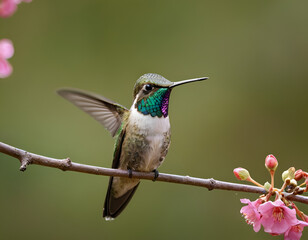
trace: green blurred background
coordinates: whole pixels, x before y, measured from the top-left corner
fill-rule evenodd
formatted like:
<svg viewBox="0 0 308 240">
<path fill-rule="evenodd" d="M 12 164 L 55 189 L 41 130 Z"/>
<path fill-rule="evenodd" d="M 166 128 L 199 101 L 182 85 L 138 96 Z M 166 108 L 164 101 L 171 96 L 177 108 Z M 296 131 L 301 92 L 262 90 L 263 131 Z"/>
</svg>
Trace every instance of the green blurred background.
<svg viewBox="0 0 308 240">
<path fill-rule="evenodd" d="M 62 87 L 75 87 L 99 93 L 128 107 L 132 102 L 132 88 L 138 77 L 145 73 L 152 72 L 158 73 L 173 81 L 204 76 L 210 77 L 210 81 L 182 86 L 172 93 L 169 112 L 172 126 L 172 144 L 165 162 L 159 169 L 163 172 L 236 182 L 232 170 L 239 166 L 248 168 L 254 178 L 262 183 L 269 180 L 269 175 L 264 167 L 264 157 L 271 152 L 280 160 L 276 182 L 280 184 L 280 173 L 291 166 L 307 169 L 308 97 L 308 26 L 308 1 L 273 0 L 247 1 L 118 1 L 91 0 L 87 1 L 36 0 L 29 4 L 23 3 L 11 18 L 0 20 L 0 38 L 10 38 L 14 43 L 16 54 L 10 61 L 15 69 L 11 77 L 0 80 L 0 123 L 1 141 L 35 153 L 57 158 L 69 157 L 76 162 L 107 167 L 111 166 L 114 141 L 106 130 L 87 115 L 57 95 L 55 91 Z M 25 173 L 18 172 L 19 164 L 16 159 L 0 154 L 0 239 L 7 239 L 236 239 L 278 239 L 262 232 L 256 233 L 245 222 L 239 212 L 241 205 L 239 199 L 245 197 L 253 199 L 258 195 L 215 190 L 211 192 L 202 188 L 158 182 L 144 181 L 127 208 L 114 222 L 105 222 L 102 218 L 102 207 L 109 178 L 31 165 Z M 301 209 L 308 212 L 308 205 L 298 204 Z M 305 229 L 303 240 L 308 237 L 308 233 Z"/>
</svg>

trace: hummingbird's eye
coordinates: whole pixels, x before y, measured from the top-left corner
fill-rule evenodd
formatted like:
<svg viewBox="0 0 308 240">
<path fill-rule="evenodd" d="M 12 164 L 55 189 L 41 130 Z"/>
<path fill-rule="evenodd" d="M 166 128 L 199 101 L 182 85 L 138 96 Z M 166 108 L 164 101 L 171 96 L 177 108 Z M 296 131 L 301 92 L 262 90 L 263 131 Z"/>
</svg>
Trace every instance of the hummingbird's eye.
<svg viewBox="0 0 308 240">
<path fill-rule="evenodd" d="M 146 91 L 149 91 L 153 89 L 152 85 L 150 84 L 146 84 L 144 88 L 145 88 Z"/>
</svg>

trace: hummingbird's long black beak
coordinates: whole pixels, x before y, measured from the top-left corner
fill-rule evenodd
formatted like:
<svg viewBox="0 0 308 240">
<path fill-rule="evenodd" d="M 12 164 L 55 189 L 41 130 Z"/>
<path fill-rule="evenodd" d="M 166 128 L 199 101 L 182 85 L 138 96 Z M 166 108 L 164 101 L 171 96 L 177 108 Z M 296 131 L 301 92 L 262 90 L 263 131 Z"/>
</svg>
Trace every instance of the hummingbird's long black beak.
<svg viewBox="0 0 308 240">
<path fill-rule="evenodd" d="M 201 81 L 206 80 L 209 78 L 207 77 L 202 77 L 200 78 L 190 79 L 181 81 L 175 82 L 170 86 L 169 87 L 169 88 L 173 88 L 180 85 L 193 82 L 197 81 Z"/>
</svg>

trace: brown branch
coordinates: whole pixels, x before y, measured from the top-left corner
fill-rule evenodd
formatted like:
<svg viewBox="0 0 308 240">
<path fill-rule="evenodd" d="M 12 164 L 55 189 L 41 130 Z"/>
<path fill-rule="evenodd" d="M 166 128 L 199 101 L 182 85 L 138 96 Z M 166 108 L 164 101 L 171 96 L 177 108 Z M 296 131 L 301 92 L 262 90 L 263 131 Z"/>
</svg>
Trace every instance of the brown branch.
<svg viewBox="0 0 308 240">
<path fill-rule="evenodd" d="M 141 172 L 133 171 L 131 177 L 129 172 L 125 170 L 105 168 L 71 162 L 70 158 L 62 159 L 51 158 L 27 152 L 4 143 L 0 142 L 0 152 L 11 156 L 18 159 L 21 164 L 20 170 L 24 172 L 29 164 L 34 164 L 56 168 L 66 171 L 72 171 L 85 173 L 99 175 L 110 176 L 129 177 L 150 180 L 154 180 L 154 173 L 150 172 Z M 204 187 L 210 190 L 216 189 L 246 192 L 263 194 L 267 192 L 263 188 L 254 186 L 220 181 L 212 179 L 206 179 L 184 176 L 160 173 L 156 181 L 168 182 L 182 184 Z M 308 204 L 308 197 L 289 194 L 285 194 L 289 200 L 296 201 Z"/>
</svg>

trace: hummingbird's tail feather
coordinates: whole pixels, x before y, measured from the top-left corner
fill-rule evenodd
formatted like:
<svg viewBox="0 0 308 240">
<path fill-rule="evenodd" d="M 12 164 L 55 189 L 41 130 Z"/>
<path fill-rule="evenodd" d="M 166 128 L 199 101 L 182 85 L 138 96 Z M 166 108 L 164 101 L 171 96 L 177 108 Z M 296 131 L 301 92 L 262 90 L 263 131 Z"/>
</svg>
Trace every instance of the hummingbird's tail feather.
<svg viewBox="0 0 308 240">
<path fill-rule="evenodd" d="M 110 179 L 108 189 L 105 200 L 103 212 L 103 217 L 107 220 L 109 220 L 117 217 L 125 208 L 133 196 L 135 192 L 138 187 L 140 182 L 135 186 L 131 189 L 129 190 L 123 195 L 117 198 L 114 197 L 111 192 L 112 189 L 113 177 L 110 177 Z"/>
</svg>

